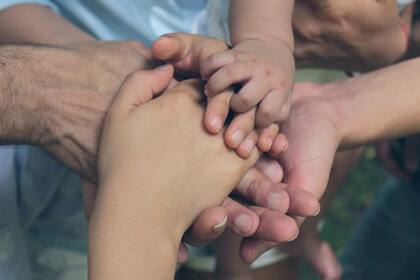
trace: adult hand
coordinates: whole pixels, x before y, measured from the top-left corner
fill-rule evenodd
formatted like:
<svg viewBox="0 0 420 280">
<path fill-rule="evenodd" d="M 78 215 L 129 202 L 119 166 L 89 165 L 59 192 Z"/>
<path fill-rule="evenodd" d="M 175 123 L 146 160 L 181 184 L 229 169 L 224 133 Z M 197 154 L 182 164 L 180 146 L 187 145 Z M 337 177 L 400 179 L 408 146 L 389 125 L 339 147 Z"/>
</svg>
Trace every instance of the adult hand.
<svg viewBox="0 0 420 280">
<path fill-rule="evenodd" d="M 249 208 L 255 213 L 239 211 L 239 203 L 229 199 L 225 201 L 225 209 L 230 211 L 228 226 L 240 235 L 246 237 L 243 242 L 246 246 L 241 247 L 241 255 L 244 261 L 249 262 L 256 258 L 250 257 L 252 245 L 250 249 L 246 244 L 260 240 L 272 241 L 276 243 L 293 240 L 298 235 L 298 227 L 296 223 L 290 216 L 294 214 L 305 217 L 315 215 L 319 210 L 319 203 L 305 191 L 282 184 L 282 170 L 279 164 L 266 158 L 261 158 L 258 164 L 247 173 L 238 185 L 235 191 L 256 205 Z M 153 55 L 168 62 L 172 62 L 176 69 L 184 75 L 195 76 L 200 76 L 200 66 L 199 61 L 203 60 L 211 54 L 222 49 L 226 49 L 226 44 L 220 41 L 203 36 L 178 33 L 173 33 L 157 41 L 152 48 Z M 276 141 L 277 151 L 286 147 L 288 142 L 281 134 Z M 203 243 L 207 240 L 198 240 L 198 245 Z M 217 106 L 210 109 L 217 113 Z M 241 212 L 246 215 L 238 214 Z"/>
<path fill-rule="evenodd" d="M 290 116 L 284 123 L 282 127 L 282 131 L 290 142 L 287 150 L 283 151 L 282 145 L 277 146 L 276 142 L 274 142 L 271 156 L 275 159 L 283 166 L 285 175 L 285 182 L 291 189 L 303 189 L 313 194 L 319 199 L 325 190 L 336 151 L 340 141 L 340 135 L 335 121 L 337 113 L 328 101 L 327 88 L 322 86 L 308 83 L 309 84 L 296 84 L 293 95 L 292 111 Z M 253 261 L 265 251 L 278 245 L 276 242 L 269 242 L 262 240 L 248 240 L 242 244 L 242 248 L 244 256 L 248 261 Z"/>
<path fill-rule="evenodd" d="M 30 131 L 30 142 L 38 145 L 85 177 L 96 181 L 96 158 L 98 137 L 105 114 L 114 95 L 127 75 L 137 69 L 150 68 L 151 60 L 148 49 L 140 43 L 134 42 L 91 42 L 55 47 L 34 47 L 30 46 L 21 50 L 16 56 L 9 67 L 13 67 L 20 72 L 13 81 L 18 95 L 25 99 L 36 100 L 32 104 L 33 114 L 28 114 L 29 124 L 34 116 L 39 116 L 39 120 Z M 25 115 L 16 117 L 23 118 Z"/>
</svg>

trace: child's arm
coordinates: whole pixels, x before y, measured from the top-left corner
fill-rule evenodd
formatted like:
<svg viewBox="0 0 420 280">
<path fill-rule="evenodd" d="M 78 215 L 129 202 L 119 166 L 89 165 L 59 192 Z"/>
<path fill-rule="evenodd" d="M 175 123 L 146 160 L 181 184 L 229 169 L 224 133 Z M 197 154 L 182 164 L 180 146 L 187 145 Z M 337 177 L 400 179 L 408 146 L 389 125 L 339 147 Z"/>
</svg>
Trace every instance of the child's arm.
<svg viewBox="0 0 420 280">
<path fill-rule="evenodd" d="M 294 0 L 264 0 L 264 2 L 252 0 L 231 0 L 230 15 L 230 35 L 232 44 L 235 45 L 245 40 L 259 40 L 271 45 L 281 47 L 285 44 L 291 51 L 294 47 L 292 25 L 292 20 Z"/>
<path fill-rule="evenodd" d="M 232 49 L 214 54 L 202 61 L 200 70 L 203 79 L 207 80 L 206 89 L 206 94 L 209 98 L 209 104 L 213 102 L 211 98 L 224 93 L 230 86 L 241 85 L 239 92 L 231 97 L 230 108 L 239 114 L 229 127 L 235 137 L 227 138 L 227 145 L 235 149 L 243 140 L 253 127 L 265 128 L 276 122 L 283 121 L 289 115 L 291 101 L 290 97 L 293 84 L 295 67 L 293 53 L 293 36 L 291 22 L 294 1 L 269 0 L 264 2 L 249 0 L 231 1 L 230 14 L 230 33 L 232 41 Z"/>
</svg>

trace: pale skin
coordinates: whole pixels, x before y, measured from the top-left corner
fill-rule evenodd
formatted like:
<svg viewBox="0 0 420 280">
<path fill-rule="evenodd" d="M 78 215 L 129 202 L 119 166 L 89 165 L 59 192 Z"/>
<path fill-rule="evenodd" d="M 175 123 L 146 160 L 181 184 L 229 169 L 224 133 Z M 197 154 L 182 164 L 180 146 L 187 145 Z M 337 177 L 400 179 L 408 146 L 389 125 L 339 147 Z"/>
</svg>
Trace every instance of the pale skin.
<svg viewBox="0 0 420 280">
<path fill-rule="evenodd" d="M 80 66 L 67 64 L 69 57 L 51 56 L 60 59 L 56 63 L 62 63 L 70 69 L 66 77 L 72 78 L 66 87 L 56 89 L 50 88 L 57 98 L 46 98 L 51 104 L 51 112 L 45 115 L 54 120 L 48 130 L 52 135 L 48 134 L 41 146 L 89 179 L 96 181 L 96 150 L 99 130 L 105 113 L 122 80 L 132 71 L 150 67 L 150 52 L 138 42 L 110 43 L 91 42 L 62 47 L 69 50 L 65 54 L 77 53 L 80 46 Z M 243 236 L 285 241 L 291 238 L 283 234 L 283 227 L 297 235 L 298 229 L 296 224 L 276 224 L 274 228 L 269 222 L 274 216 L 283 221 L 285 205 L 291 204 L 289 213 L 310 216 L 318 212 L 319 204 L 309 196 L 301 196 L 285 186 L 274 183 L 280 168 L 277 164 L 275 168 L 265 168 L 266 164 L 258 163 L 237 185 L 237 194 L 244 194 L 249 201 L 258 201 L 258 207 L 249 209 L 228 197 L 220 207 L 213 207 L 204 211 L 197 219 L 186 236 L 186 240 L 193 244 L 204 244 L 216 238 L 228 227 Z M 95 40 L 91 36 L 81 31 L 73 25 L 43 6 L 27 4 L 15 6 L 0 12 L 0 20 L 2 24 L 0 31 L 0 39 L 4 42 L 18 41 L 27 43 L 60 44 Z M 88 183 L 89 188 L 84 188 L 87 213 L 92 209 L 96 190 Z M 52 78 L 50 85 L 59 85 L 53 78 L 62 79 L 60 72 L 48 70 L 48 60 L 45 60 L 46 79 Z M 12 142 L 11 133 L 15 133 L 12 126 L 7 130 L 2 130 L 2 141 Z M 90 104 L 94 107 L 85 108 L 73 103 L 79 100 L 83 105 Z M 181 251 L 181 261 L 186 259 L 185 251 Z M 94 129 L 86 130 L 86 123 L 90 123 Z M 50 27 L 48 35 L 43 30 L 46 26 Z M 86 89 L 78 84 L 81 78 Z M 39 109 L 35 112 L 48 112 L 44 109 Z M 68 92 L 68 88 L 80 90 Z M 86 147 L 87 152 L 77 148 Z M 75 68 L 85 70 L 73 72 Z M 69 139 L 63 138 L 63 136 L 73 136 Z M 37 70 L 42 69 L 37 64 Z M 57 97 L 62 97 L 59 103 Z M 272 201 L 269 208 L 268 201 Z M 91 69 L 95 75 L 90 74 Z M 9 104 L 5 101 L 1 104 Z"/>
<path fill-rule="evenodd" d="M 225 146 L 222 137 L 208 135 L 203 128 L 199 117 L 203 110 L 200 104 L 199 84 L 195 81 L 183 82 L 157 99 L 143 104 L 166 89 L 171 80 L 173 71 L 170 66 L 164 66 L 152 71 L 132 74 L 123 85 L 110 108 L 104 127 L 100 148 L 99 163 L 99 186 L 97 200 L 90 224 L 90 279 L 173 279 L 176 261 L 176 253 L 183 234 L 198 214 L 207 207 L 220 204 L 231 191 L 240 178 L 258 159 L 257 151 L 247 160 L 243 160 Z M 139 164 L 138 159 L 149 155 L 151 160 Z M 156 134 L 156 127 L 161 129 Z"/>
<path fill-rule="evenodd" d="M 252 144 L 249 134 L 255 126 L 259 128 L 265 128 L 286 118 L 290 109 L 290 96 L 294 78 L 293 37 L 291 22 L 294 1 L 290 0 L 283 1 L 275 0 L 264 1 L 264 5 L 253 0 L 231 1 L 230 14 L 230 30 L 232 45 L 232 49 L 227 49 L 226 46 L 206 53 L 198 62 L 200 76 L 207 81 L 205 88 L 205 93 L 208 97 L 208 108 L 205 115 L 205 124 L 209 132 L 216 133 L 221 130 L 226 119 L 229 108 L 238 113 L 226 131 L 225 141 L 229 147 L 236 148 L 243 142 Z M 164 36 L 153 45 L 157 49 L 164 49 L 172 43 Z M 229 93 L 229 88 L 236 84 L 242 84 L 242 89 L 235 95 Z M 271 147 L 272 141 L 268 140 L 264 145 Z M 222 107 L 220 111 L 213 110 L 217 106 Z M 156 56 L 160 59 L 168 59 L 164 56 Z"/>
</svg>

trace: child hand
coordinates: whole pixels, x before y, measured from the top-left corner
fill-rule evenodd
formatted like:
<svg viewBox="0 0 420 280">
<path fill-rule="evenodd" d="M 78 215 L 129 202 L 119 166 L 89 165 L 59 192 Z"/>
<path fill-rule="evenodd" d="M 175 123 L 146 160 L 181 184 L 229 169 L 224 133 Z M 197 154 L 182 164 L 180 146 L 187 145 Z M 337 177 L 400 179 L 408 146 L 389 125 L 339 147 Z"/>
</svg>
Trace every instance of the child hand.
<svg viewBox="0 0 420 280">
<path fill-rule="evenodd" d="M 228 47 L 225 42 L 205 36 L 183 33 L 172 33 L 163 36 L 153 43 L 152 48 L 152 55 L 156 58 L 172 64 L 178 72 L 191 77 L 196 77 L 201 76 L 200 69 L 204 68 L 203 63 L 206 63 L 207 59 L 216 54 L 228 51 Z M 224 136 L 226 144 L 230 147 L 236 150 L 237 154 L 245 158 L 249 156 L 257 144 L 258 148 L 263 152 L 269 151 L 278 133 L 278 126 L 273 124 L 262 130 L 258 137 L 251 132 L 255 125 L 255 108 L 253 111 L 237 114 L 227 129 Z M 211 133 L 219 133 L 223 127 L 226 121 L 229 112 L 231 99 L 234 94 L 232 90 L 226 88 L 226 90 L 219 94 L 208 98 L 207 106 L 204 117 L 204 127 Z"/>
<path fill-rule="evenodd" d="M 230 106 L 235 112 L 242 113 L 249 112 L 249 114 L 255 113 L 255 123 L 257 127 L 262 128 L 267 127 L 274 122 L 279 122 L 287 118 L 290 111 L 290 97 L 294 80 L 294 74 L 295 68 L 292 50 L 285 44 L 278 45 L 274 47 L 262 41 L 254 39 L 250 40 L 245 40 L 239 43 L 233 48 L 229 50 L 216 53 L 203 60 L 200 64 L 200 72 L 203 79 L 207 81 L 206 90 L 206 95 L 211 98 L 220 94 L 230 87 L 236 84 L 241 84 L 242 87 L 238 93 L 232 96 Z"/>
</svg>

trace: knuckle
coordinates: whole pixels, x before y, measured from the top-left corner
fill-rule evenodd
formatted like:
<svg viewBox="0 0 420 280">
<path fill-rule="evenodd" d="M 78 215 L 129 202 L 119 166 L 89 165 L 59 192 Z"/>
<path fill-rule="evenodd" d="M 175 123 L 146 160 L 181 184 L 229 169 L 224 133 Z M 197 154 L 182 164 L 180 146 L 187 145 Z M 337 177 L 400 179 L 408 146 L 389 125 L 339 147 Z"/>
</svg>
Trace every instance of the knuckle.
<svg viewBox="0 0 420 280">
<path fill-rule="evenodd" d="M 255 178 L 251 181 L 246 190 L 246 195 L 248 198 L 255 199 L 259 197 L 261 193 L 262 178 L 258 177 L 256 178 Z"/>
<path fill-rule="evenodd" d="M 274 120 L 276 115 L 275 109 L 270 106 L 261 106 L 259 112 L 260 115 L 263 120 L 268 121 Z"/>
<path fill-rule="evenodd" d="M 124 44 L 126 48 L 140 54 L 144 54 L 144 53 L 147 49 L 147 47 L 141 42 L 134 40 L 128 40 L 130 41 L 125 41 Z"/>
<path fill-rule="evenodd" d="M 233 97 L 235 97 L 235 108 L 239 111 L 243 111 L 247 110 L 253 106 L 252 99 L 249 95 L 245 94 L 239 94 Z"/>
</svg>

